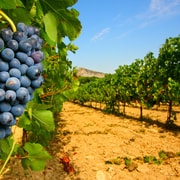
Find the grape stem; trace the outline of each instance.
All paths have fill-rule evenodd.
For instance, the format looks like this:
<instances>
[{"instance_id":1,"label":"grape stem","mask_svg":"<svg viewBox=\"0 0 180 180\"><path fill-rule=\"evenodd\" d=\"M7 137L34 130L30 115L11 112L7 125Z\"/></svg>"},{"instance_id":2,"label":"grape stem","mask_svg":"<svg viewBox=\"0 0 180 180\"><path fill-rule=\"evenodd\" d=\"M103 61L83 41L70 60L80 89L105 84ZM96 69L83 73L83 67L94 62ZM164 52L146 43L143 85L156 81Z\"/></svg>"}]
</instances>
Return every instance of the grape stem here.
<instances>
[{"instance_id":1,"label":"grape stem","mask_svg":"<svg viewBox=\"0 0 180 180\"><path fill-rule=\"evenodd\" d=\"M0 13L9 23L10 24L13 31L14 32L16 32L16 27L13 21L1 10L0 9Z\"/></svg>"}]
</instances>

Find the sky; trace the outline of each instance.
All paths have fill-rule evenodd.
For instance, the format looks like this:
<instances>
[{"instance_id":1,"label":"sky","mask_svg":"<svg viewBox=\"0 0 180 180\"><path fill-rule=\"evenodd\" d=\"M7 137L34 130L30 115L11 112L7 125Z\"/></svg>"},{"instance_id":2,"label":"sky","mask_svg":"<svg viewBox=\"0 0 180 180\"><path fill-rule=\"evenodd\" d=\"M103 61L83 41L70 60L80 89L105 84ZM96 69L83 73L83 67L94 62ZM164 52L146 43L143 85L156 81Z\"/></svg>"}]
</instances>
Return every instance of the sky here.
<instances>
[{"instance_id":1,"label":"sky","mask_svg":"<svg viewBox=\"0 0 180 180\"><path fill-rule=\"evenodd\" d=\"M158 57L159 50L167 38L172 37L177 37L180 33L180 0L79 0L73 7L80 13L79 18L82 25L82 29L81 33L73 43L79 48L75 54L69 52L68 59L72 61L73 67L81 67L100 72L109 73L114 73L117 68L121 65L130 64L137 59L143 59L148 52L153 52L155 57Z\"/></svg>"}]
</instances>

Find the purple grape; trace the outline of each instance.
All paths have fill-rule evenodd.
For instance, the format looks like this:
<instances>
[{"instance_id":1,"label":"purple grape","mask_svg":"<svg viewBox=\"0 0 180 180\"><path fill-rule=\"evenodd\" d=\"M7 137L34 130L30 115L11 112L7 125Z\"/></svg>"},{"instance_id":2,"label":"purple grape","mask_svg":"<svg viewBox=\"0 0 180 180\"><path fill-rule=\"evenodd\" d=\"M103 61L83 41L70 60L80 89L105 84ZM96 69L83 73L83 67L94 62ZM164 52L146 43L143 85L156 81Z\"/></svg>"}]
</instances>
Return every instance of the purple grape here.
<instances>
[{"instance_id":1,"label":"purple grape","mask_svg":"<svg viewBox=\"0 0 180 180\"><path fill-rule=\"evenodd\" d=\"M33 26L27 26L28 37L29 36L30 36L34 34L35 32L35 30Z\"/></svg>"},{"instance_id":2,"label":"purple grape","mask_svg":"<svg viewBox=\"0 0 180 180\"><path fill-rule=\"evenodd\" d=\"M31 83L31 80L25 75L24 75L20 77L20 82L22 87L29 87Z\"/></svg>"},{"instance_id":3,"label":"purple grape","mask_svg":"<svg viewBox=\"0 0 180 180\"><path fill-rule=\"evenodd\" d=\"M7 42L7 47L11 48L13 51L17 51L19 46L17 41L13 39Z\"/></svg>"},{"instance_id":4,"label":"purple grape","mask_svg":"<svg viewBox=\"0 0 180 180\"><path fill-rule=\"evenodd\" d=\"M42 48L43 42L43 40L37 35L35 34L30 37L36 39L37 43L37 44L35 49L40 50Z\"/></svg>"},{"instance_id":5,"label":"purple grape","mask_svg":"<svg viewBox=\"0 0 180 180\"><path fill-rule=\"evenodd\" d=\"M5 28L1 30L1 34L2 38L4 41L8 41L12 39L13 35L13 33L11 29Z\"/></svg>"},{"instance_id":6,"label":"purple grape","mask_svg":"<svg viewBox=\"0 0 180 180\"><path fill-rule=\"evenodd\" d=\"M27 53L27 52L31 51L32 47L32 46L27 40L23 40L19 42L19 49L22 51Z\"/></svg>"},{"instance_id":7,"label":"purple grape","mask_svg":"<svg viewBox=\"0 0 180 180\"><path fill-rule=\"evenodd\" d=\"M21 64L20 68L19 69L21 73L21 75L25 75L28 69L28 66L25 64Z\"/></svg>"},{"instance_id":8,"label":"purple grape","mask_svg":"<svg viewBox=\"0 0 180 180\"><path fill-rule=\"evenodd\" d=\"M9 64L1 59L0 60L0 71L8 71L9 69Z\"/></svg>"},{"instance_id":9,"label":"purple grape","mask_svg":"<svg viewBox=\"0 0 180 180\"><path fill-rule=\"evenodd\" d=\"M11 77L15 77L19 79L21 77L21 73L19 69L17 68L11 68L9 71L10 78Z\"/></svg>"},{"instance_id":10,"label":"purple grape","mask_svg":"<svg viewBox=\"0 0 180 180\"><path fill-rule=\"evenodd\" d=\"M13 119L8 125L8 126L12 126L16 124L16 119L14 117Z\"/></svg>"},{"instance_id":11,"label":"purple grape","mask_svg":"<svg viewBox=\"0 0 180 180\"><path fill-rule=\"evenodd\" d=\"M9 102L14 102L16 99L16 92L12 90L7 90L5 93L5 100Z\"/></svg>"},{"instance_id":12,"label":"purple grape","mask_svg":"<svg viewBox=\"0 0 180 180\"><path fill-rule=\"evenodd\" d=\"M20 83L19 79L18 79L15 77L10 77L6 82L6 88L9 90L16 90L20 88Z\"/></svg>"},{"instance_id":13,"label":"purple grape","mask_svg":"<svg viewBox=\"0 0 180 180\"><path fill-rule=\"evenodd\" d=\"M39 77L37 78L39 79L32 80L31 85L32 88L39 88L42 84L44 81L43 77L41 76Z\"/></svg>"},{"instance_id":14,"label":"purple grape","mask_svg":"<svg viewBox=\"0 0 180 180\"><path fill-rule=\"evenodd\" d=\"M39 63L40 62L44 59L44 55L42 51L36 51L32 53L31 56L34 60L35 63Z\"/></svg>"},{"instance_id":15,"label":"purple grape","mask_svg":"<svg viewBox=\"0 0 180 180\"><path fill-rule=\"evenodd\" d=\"M32 49L36 49L38 44L37 39L36 39L32 37L31 37L26 40L26 41L30 43L32 47Z\"/></svg>"},{"instance_id":16,"label":"purple grape","mask_svg":"<svg viewBox=\"0 0 180 180\"><path fill-rule=\"evenodd\" d=\"M32 96L30 94L22 100L20 101L23 106L25 107L28 102L32 99Z\"/></svg>"},{"instance_id":17,"label":"purple grape","mask_svg":"<svg viewBox=\"0 0 180 180\"><path fill-rule=\"evenodd\" d=\"M44 71L43 70L43 66L42 63L36 63L35 66L39 68L40 72Z\"/></svg>"},{"instance_id":18,"label":"purple grape","mask_svg":"<svg viewBox=\"0 0 180 180\"><path fill-rule=\"evenodd\" d=\"M19 69L21 64L19 60L17 58L13 58L15 59L11 60L9 64L10 68L15 68Z\"/></svg>"},{"instance_id":19,"label":"purple grape","mask_svg":"<svg viewBox=\"0 0 180 180\"><path fill-rule=\"evenodd\" d=\"M11 110L11 106L8 102L2 101L4 102L0 102L0 112L9 112Z\"/></svg>"},{"instance_id":20,"label":"purple grape","mask_svg":"<svg viewBox=\"0 0 180 180\"><path fill-rule=\"evenodd\" d=\"M36 66L34 65L35 66L31 66L28 68L26 73L28 77L32 80L33 80L37 79L40 75L41 73L40 69Z\"/></svg>"},{"instance_id":21,"label":"purple grape","mask_svg":"<svg viewBox=\"0 0 180 180\"><path fill-rule=\"evenodd\" d=\"M19 22L19 24L18 22L16 26L18 31L27 33L27 27L23 22Z\"/></svg>"},{"instance_id":22,"label":"purple grape","mask_svg":"<svg viewBox=\"0 0 180 180\"><path fill-rule=\"evenodd\" d=\"M22 101L28 97L29 93L27 89L28 88L23 87L19 87L21 88L17 89L16 94L17 99L21 101Z\"/></svg>"},{"instance_id":23,"label":"purple grape","mask_svg":"<svg viewBox=\"0 0 180 180\"><path fill-rule=\"evenodd\" d=\"M16 53L16 57L21 63L25 63L28 57L28 55L26 53L22 52L21 53L20 51Z\"/></svg>"},{"instance_id":24,"label":"purple grape","mask_svg":"<svg viewBox=\"0 0 180 180\"><path fill-rule=\"evenodd\" d=\"M9 77L10 77L8 72L7 71L4 71L0 72L0 80L1 84L2 82L6 82Z\"/></svg>"},{"instance_id":25,"label":"purple grape","mask_svg":"<svg viewBox=\"0 0 180 180\"><path fill-rule=\"evenodd\" d=\"M39 28L35 27L34 28L34 34L38 35L39 36L40 35L40 31Z\"/></svg>"},{"instance_id":26,"label":"purple grape","mask_svg":"<svg viewBox=\"0 0 180 180\"><path fill-rule=\"evenodd\" d=\"M32 66L34 65L34 60L30 57L28 57L25 63L27 64L25 65Z\"/></svg>"},{"instance_id":27,"label":"purple grape","mask_svg":"<svg viewBox=\"0 0 180 180\"><path fill-rule=\"evenodd\" d=\"M0 88L0 101L3 101L5 98L5 93L7 92L3 91L5 90Z\"/></svg>"},{"instance_id":28,"label":"purple grape","mask_svg":"<svg viewBox=\"0 0 180 180\"><path fill-rule=\"evenodd\" d=\"M19 104L14 106L11 108L11 113L15 116L17 117L22 115L24 111L24 106L23 106Z\"/></svg>"},{"instance_id":29,"label":"purple grape","mask_svg":"<svg viewBox=\"0 0 180 180\"><path fill-rule=\"evenodd\" d=\"M9 48L5 48L1 53L1 55L2 59L8 62L12 60L14 57L14 51L13 50Z\"/></svg>"},{"instance_id":30,"label":"purple grape","mask_svg":"<svg viewBox=\"0 0 180 180\"><path fill-rule=\"evenodd\" d=\"M0 114L0 123L4 125L11 125L12 123L13 121L14 123L14 118L12 114L13 113L8 112L4 112Z\"/></svg>"},{"instance_id":31,"label":"purple grape","mask_svg":"<svg viewBox=\"0 0 180 180\"><path fill-rule=\"evenodd\" d=\"M26 33L18 31L16 31L13 36L13 39L19 42L23 40L27 39L27 37Z\"/></svg>"}]
</instances>

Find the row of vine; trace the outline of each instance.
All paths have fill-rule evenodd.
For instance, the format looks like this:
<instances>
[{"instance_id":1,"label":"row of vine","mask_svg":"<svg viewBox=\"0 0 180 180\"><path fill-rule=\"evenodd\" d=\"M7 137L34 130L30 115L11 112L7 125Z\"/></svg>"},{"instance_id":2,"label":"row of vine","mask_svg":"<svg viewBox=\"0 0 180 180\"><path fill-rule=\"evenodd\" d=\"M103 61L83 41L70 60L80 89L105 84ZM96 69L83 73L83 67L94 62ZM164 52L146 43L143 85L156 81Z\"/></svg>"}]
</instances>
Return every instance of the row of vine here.
<instances>
[{"instance_id":1,"label":"row of vine","mask_svg":"<svg viewBox=\"0 0 180 180\"><path fill-rule=\"evenodd\" d=\"M171 108L175 104L179 105L180 101L180 70L180 36L179 36L172 38L172 37L168 38L159 50L159 54L157 58L155 58L153 53L149 52L143 59L137 59L129 65L122 65L117 68L114 74L107 74L102 78L93 78L89 82L81 77L79 78L82 83L81 83L80 87L76 93L71 96L71 100L83 104L86 102L95 102L102 103L106 105L106 110L113 113L117 111L120 112L120 104L123 104L124 114L125 112L125 104L131 104L136 101L140 106L140 118L144 117L143 116L142 111L144 107L151 108L155 105L159 105L163 103L168 105L168 109L167 120L168 123L176 121L176 112Z\"/></svg>"}]
</instances>

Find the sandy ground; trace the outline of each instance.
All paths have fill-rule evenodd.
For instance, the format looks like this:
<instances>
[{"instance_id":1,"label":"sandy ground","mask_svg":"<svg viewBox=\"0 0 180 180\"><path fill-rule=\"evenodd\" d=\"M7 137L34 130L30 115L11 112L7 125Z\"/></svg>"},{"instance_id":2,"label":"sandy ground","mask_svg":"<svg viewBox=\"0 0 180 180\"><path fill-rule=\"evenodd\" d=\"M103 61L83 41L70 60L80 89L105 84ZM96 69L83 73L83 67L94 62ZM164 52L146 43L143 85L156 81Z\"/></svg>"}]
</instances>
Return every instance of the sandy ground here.
<instances>
[{"instance_id":1,"label":"sandy ground","mask_svg":"<svg viewBox=\"0 0 180 180\"><path fill-rule=\"evenodd\" d=\"M46 169L42 172L38 172L24 171L21 167L17 159L11 160L2 179L7 180L63 180L173 180L180 179L180 158L177 154L180 150L180 133L170 131L164 128L163 124L166 118L166 111L144 110L144 114L147 118L147 121L141 122L137 120L139 115L139 108L126 108L127 117L105 114L102 112L94 109L73 104L68 102L64 104L63 110L60 114L58 125L57 135L49 146L50 153L53 155L53 159L48 161ZM156 157L157 161L160 160L159 153L163 151L166 155L159 166L154 160L148 163L144 163L144 157ZM177 114L178 119L177 124L180 122L180 114ZM133 116L134 118L128 117Z\"/></svg>"}]
</instances>

